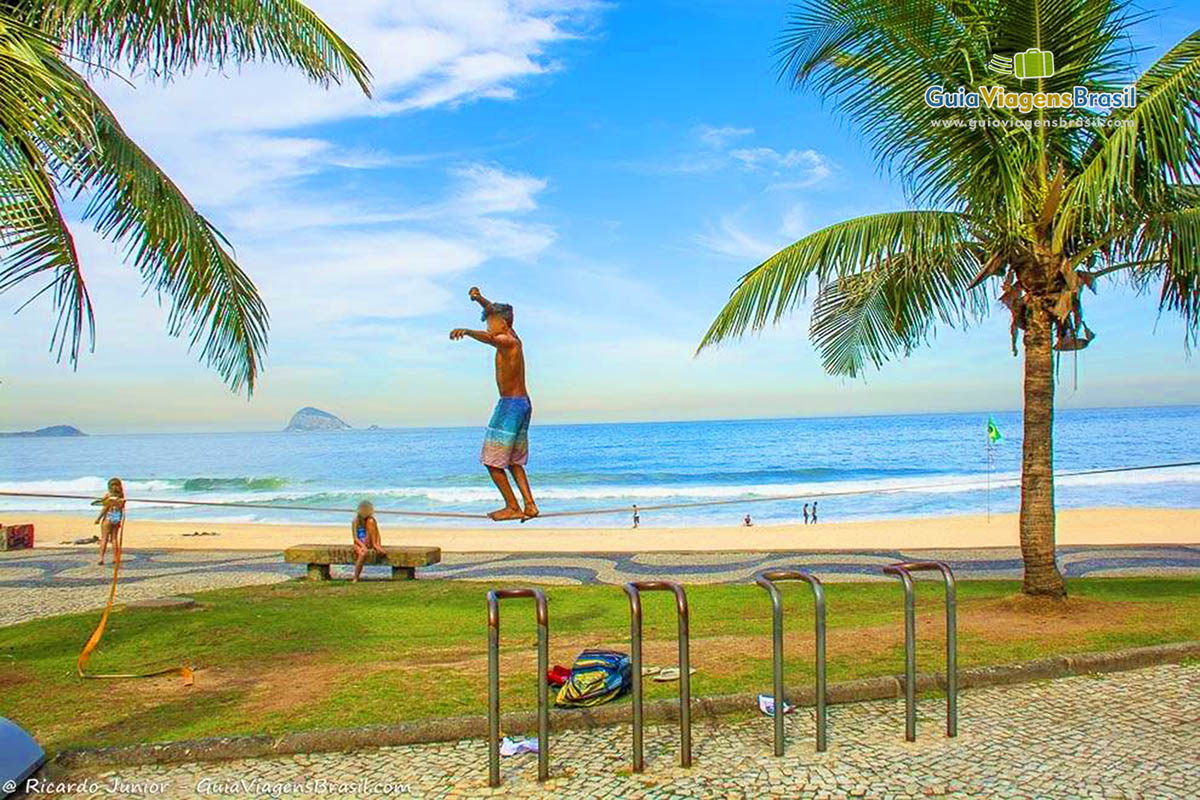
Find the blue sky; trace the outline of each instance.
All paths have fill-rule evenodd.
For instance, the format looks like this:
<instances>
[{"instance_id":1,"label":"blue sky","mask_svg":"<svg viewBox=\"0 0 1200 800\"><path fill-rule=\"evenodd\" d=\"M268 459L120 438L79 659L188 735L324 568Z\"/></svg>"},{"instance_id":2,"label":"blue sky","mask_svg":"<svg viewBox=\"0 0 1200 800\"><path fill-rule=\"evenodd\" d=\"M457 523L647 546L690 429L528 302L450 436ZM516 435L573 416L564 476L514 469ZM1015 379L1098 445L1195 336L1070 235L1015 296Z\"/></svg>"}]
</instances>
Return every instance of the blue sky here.
<instances>
[{"instance_id":1,"label":"blue sky","mask_svg":"<svg viewBox=\"0 0 1200 800\"><path fill-rule=\"evenodd\" d=\"M751 417L1018 408L1021 364L1011 355L1004 311L967 333L942 329L932 346L856 381L828 377L807 340L807 308L772 332L693 358L695 345L739 276L777 248L834 221L905 205L846 123L776 80L772 50L788 6L778 2L543 3L537 0L313 1L313 6L363 54L376 75L376 98L369 103L348 89L323 90L279 69L259 64L221 74L205 72L162 85L111 80L101 87L132 133L229 237L271 306L272 332L266 374L252 401L233 395L164 330L164 314L111 247L78 229L98 315L97 350L74 373L45 354L49 307L38 303L13 317L18 295L0 297L5 429L69 422L94 432L278 428L299 405L317 405L360 425L480 424L493 401L490 352L476 343L447 341L448 329L478 321L465 291L477 283L489 297L513 303L529 357L530 387L541 422ZM1157 317L1153 300L1109 286L1087 306L1098 339L1077 363L1064 358L1059 402L1070 407L1200 402L1200 368L1185 355L1180 321ZM1163 4L1137 31L1148 60L1200 25L1197 3Z\"/></svg>"}]
</instances>

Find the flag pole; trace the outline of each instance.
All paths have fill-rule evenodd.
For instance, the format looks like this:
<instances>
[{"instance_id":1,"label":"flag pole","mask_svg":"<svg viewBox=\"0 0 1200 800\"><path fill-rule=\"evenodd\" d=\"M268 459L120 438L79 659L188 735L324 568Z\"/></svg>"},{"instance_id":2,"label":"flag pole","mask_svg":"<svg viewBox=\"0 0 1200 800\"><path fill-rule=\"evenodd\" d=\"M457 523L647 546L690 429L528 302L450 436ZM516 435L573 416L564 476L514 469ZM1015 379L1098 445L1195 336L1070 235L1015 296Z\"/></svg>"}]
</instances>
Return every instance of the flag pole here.
<instances>
[{"instance_id":1,"label":"flag pole","mask_svg":"<svg viewBox=\"0 0 1200 800\"><path fill-rule=\"evenodd\" d=\"M986 449L987 472L986 487L986 521L990 525L990 479L992 468L992 442L989 434L986 438L985 450Z\"/></svg>"}]
</instances>

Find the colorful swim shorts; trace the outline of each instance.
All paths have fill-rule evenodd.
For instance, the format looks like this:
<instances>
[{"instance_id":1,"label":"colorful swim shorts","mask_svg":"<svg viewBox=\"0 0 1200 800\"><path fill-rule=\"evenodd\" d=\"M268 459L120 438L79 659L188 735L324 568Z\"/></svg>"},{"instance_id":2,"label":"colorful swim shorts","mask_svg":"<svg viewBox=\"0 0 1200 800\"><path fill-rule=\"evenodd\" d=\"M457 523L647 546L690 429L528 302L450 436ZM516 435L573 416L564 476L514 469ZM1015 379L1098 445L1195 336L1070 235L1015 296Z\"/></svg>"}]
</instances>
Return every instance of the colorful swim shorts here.
<instances>
[{"instance_id":1,"label":"colorful swim shorts","mask_svg":"<svg viewBox=\"0 0 1200 800\"><path fill-rule=\"evenodd\" d=\"M531 400L525 396L519 397L501 397L498 401L488 427L483 444L481 462L487 466L503 468L513 465L525 465L528 458L528 429L532 412Z\"/></svg>"}]
</instances>

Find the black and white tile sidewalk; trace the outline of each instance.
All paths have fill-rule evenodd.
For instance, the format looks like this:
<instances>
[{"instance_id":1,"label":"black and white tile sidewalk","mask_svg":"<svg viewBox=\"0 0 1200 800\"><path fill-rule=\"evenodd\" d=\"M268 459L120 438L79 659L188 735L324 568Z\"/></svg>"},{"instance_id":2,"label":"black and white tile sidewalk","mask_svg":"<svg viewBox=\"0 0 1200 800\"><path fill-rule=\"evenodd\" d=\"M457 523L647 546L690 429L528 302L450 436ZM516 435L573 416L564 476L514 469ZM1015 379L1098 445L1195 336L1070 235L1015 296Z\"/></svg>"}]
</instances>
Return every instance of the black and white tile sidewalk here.
<instances>
[{"instance_id":1,"label":"black and white tile sidewalk","mask_svg":"<svg viewBox=\"0 0 1200 800\"><path fill-rule=\"evenodd\" d=\"M646 729L646 773L630 775L630 727L562 733L551 738L551 782L536 783L536 756L526 755L503 760L501 789L486 787L486 743L475 740L342 753L127 768L74 774L66 779L153 788L154 796L162 798L316 796L447 798L511 797L518 798L925 798L1131 798L1162 800L1197 797L1200 776L1200 665L1193 664L967 691L960 695L960 736L952 740L944 737L943 702L934 698L920 702L917 743L904 742L902 701L882 701L830 707L829 751L815 754L811 712L788 716L789 748L782 759L771 756L771 722L765 717L734 724L703 724L694 728L694 766L686 770L677 767L678 728L670 725ZM102 790L67 795L74 797L113 796Z\"/></svg>"},{"instance_id":2,"label":"black and white tile sidewalk","mask_svg":"<svg viewBox=\"0 0 1200 800\"><path fill-rule=\"evenodd\" d=\"M551 553L448 553L438 566L420 570L419 577L480 581L516 581L558 585L583 584L620 584L631 580L672 579L687 583L746 582L758 571L770 568L803 567L830 581L884 580L879 567L900 560L937 558L949 562L961 579L1020 578L1021 558L1016 548L978 549L930 550L917 549L833 552ZM0 553L0 626L34 618L94 609L104 604L112 567L97 566L95 548L83 549L45 549ZM130 551L125 553L119 597L122 602L211 589L277 582L302 576L303 565L284 564L281 554L240 551ZM1059 548L1060 565L1067 577L1146 575L1200 576L1200 546L1139 546L1070 546ZM386 577L387 569L367 567L367 577ZM348 574L349 567L335 568L335 576Z\"/></svg>"}]
</instances>

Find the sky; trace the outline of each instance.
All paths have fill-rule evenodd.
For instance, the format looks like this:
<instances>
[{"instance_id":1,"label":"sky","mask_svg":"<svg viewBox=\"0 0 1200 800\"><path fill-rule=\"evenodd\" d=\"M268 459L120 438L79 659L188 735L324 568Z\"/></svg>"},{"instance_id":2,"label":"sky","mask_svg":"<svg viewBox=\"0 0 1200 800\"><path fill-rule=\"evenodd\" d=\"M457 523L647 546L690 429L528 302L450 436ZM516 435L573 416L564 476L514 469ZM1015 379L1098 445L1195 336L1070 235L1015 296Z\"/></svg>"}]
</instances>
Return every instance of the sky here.
<instances>
[{"instance_id":1,"label":"sky","mask_svg":"<svg viewBox=\"0 0 1200 800\"><path fill-rule=\"evenodd\" d=\"M311 6L363 55L374 75L373 100L349 87L323 89L280 67L258 64L196 73L159 85L136 76L97 82L127 129L233 243L238 261L257 283L272 314L266 369L252 398L234 394L165 329L165 313L117 251L79 224L75 229L97 314L97 344L74 372L46 352L53 313L44 299L13 315L31 292L0 294L0 428L13 430L66 422L92 433L279 429L299 406L317 405L357 426L476 425L485 422L495 394L490 348L446 336L454 326L480 327L468 287L514 306L539 423L896 413L1019 409L1021 366L1010 350L1007 313L1001 307L968 332L942 328L929 346L856 380L827 376L807 338L807 306L771 331L695 355L696 345L740 276L778 248L835 221L906 206L900 188L879 171L854 129L810 96L777 81L773 51L788 4L755 0L650 0L615 2L516 0L312 0ZM1182 322L1157 313L1155 299L1109 285L1085 306L1097 338L1086 352L1061 360L1059 405L1080 407L1200 403L1200 365L1185 352ZM1200 26L1200 2L1157 3L1135 34L1145 63Z\"/></svg>"}]
</instances>

